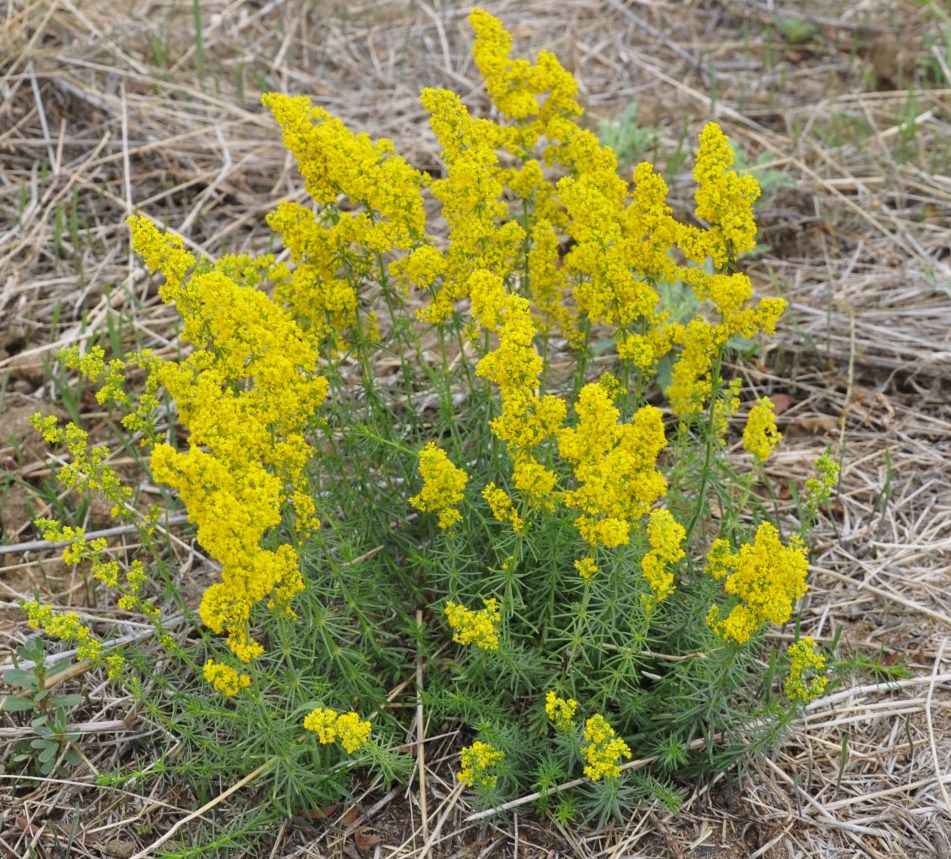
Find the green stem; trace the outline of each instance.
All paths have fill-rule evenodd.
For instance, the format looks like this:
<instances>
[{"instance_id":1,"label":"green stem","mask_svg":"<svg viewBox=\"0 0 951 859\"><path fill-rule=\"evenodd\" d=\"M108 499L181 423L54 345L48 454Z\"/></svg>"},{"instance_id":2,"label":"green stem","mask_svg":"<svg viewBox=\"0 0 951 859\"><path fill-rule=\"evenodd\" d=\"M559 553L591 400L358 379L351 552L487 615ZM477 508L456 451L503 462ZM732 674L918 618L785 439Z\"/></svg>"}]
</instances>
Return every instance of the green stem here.
<instances>
[{"instance_id":1,"label":"green stem","mask_svg":"<svg viewBox=\"0 0 951 859\"><path fill-rule=\"evenodd\" d=\"M713 456L716 445L714 427L716 398L721 384L720 371L722 359L722 350L718 349L712 373L711 391L706 424L704 461L701 472L700 484L697 490L696 505L686 532L685 545L689 546L695 531L702 518L706 505L705 496L712 468Z\"/></svg>"}]
</instances>

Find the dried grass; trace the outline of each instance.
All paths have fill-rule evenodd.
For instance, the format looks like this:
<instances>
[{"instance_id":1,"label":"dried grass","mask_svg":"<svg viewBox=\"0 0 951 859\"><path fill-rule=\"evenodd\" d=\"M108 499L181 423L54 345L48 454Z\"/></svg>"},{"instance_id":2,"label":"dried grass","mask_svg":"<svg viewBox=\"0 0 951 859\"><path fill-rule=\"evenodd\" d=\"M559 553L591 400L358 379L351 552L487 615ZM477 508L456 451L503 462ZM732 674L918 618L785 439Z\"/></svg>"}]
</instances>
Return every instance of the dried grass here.
<instances>
[{"instance_id":1,"label":"dried grass","mask_svg":"<svg viewBox=\"0 0 951 859\"><path fill-rule=\"evenodd\" d=\"M951 361L951 181L947 180L949 127L948 12L939 3L889 2L604 2L491 3L524 49L552 48L579 78L592 120L609 120L636 99L639 123L659 126L662 147L714 116L751 156L765 155L792 183L768 197L760 214L766 251L750 268L763 289L781 289L792 303L781 337L744 372L761 391L784 396L786 443L773 465L778 478L803 479L812 460L829 445L844 458L835 522L825 521L803 621L811 635L829 641L839 625L855 650L912 666L912 680L875 685L864 679L813 704L798 734L741 781L723 777L696 786L676 818L653 806L632 810L629 825L595 833L517 814L506 825L473 823L451 773L450 737L427 737L424 778L327 823L290 820L256 856L475 856L947 857L951 843L951 700L949 566L951 542L949 365ZM387 2L204 1L202 42L196 42L190 2L10 0L0 6L0 366L8 381L0 424L0 463L11 479L0 506L5 545L32 540L22 486L46 474L45 452L25 436L22 418L50 397L43 361L109 321L128 320L142 345L173 351L175 322L130 254L123 216L136 209L166 222L202 253L261 248L268 238L262 216L283 196L300 196L300 183L256 97L262 87L310 94L355 128L388 136L417 167L434 166L437 150L416 97L422 85L448 85L484 106L470 57L463 7ZM132 702L104 688L92 692L97 718L80 726L89 771L73 780L39 780L31 794L14 797L0 779L0 856L54 855L78 819L70 850L81 856L149 856L164 833L191 814L184 796L140 797L90 782L142 735ZM83 594L73 575L41 553L0 549L0 647L12 649L28 632L14 607L17 597L41 586L63 604L77 605ZM224 794L201 814L229 813ZM688 181L677 181L674 201L687 205ZM152 840L133 836L144 823L154 826ZM7 720L0 738L22 731Z\"/></svg>"}]
</instances>

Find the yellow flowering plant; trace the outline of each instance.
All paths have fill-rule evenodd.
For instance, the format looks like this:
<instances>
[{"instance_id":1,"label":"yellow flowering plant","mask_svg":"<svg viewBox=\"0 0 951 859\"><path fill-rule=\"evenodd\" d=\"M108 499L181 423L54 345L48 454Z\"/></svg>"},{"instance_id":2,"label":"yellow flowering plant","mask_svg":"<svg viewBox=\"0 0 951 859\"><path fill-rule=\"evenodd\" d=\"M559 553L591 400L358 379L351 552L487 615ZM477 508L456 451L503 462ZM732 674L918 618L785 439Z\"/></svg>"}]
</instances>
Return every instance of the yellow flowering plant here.
<instances>
[{"instance_id":1,"label":"yellow flowering plant","mask_svg":"<svg viewBox=\"0 0 951 859\"><path fill-rule=\"evenodd\" d=\"M198 596L171 574L157 539L148 541L154 578L109 558L109 550L53 522L51 538L71 540L69 563L91 562L96 579L150 619L171 665L186 665L194 680L173 682L207 705L206 767L216 773L264 758L273 796L284 811L325 805L346 794L353 769L393 778L408 771L402 703L412 701L416 659L428 666L423 699L429 719L464 725L472 738L459 757L458 778L489 804L584 776L586 809L604 817L646 790L677 804L666 779L702 771L720 772L780 735L804 703L825 690L824 659L807 637L777 656L790 667L783 697L762 667L769 629L790 623L807 588L807 548L802 536L771 522L753 492L780 437L769 397L750 397L724 364L731 339L773 334L785 304L780 297L755 298L739 259L755 245L756 180L733 171L733 149L716 122L699 133L693 218L675 216L665 180L646 162L622 178L615 154L583 126L577 83L552 54L513 60L511 37L493 15L473 10L474 57L499 120L478 119L452 91L426 88L420 96L446 168L435 181L397 154L391 141L356 133L305 97L271 93L263 98L297 164L312 203L281 202L267 218L285 253L200 259L142 214L129 218L133 249L162 280L159 295L182 315L180 358L70 351L62 360L93 381L146 451L151 478L181 504L215 570ZM114 515L138 522L140 504L77 426L38 417L37 429L72 455L59 477L72 489L99 492L114 501ZM91 632L70 618L29 603L30 620L98 655ZM836 484L835 466L824 459L808 489L803 535ZM160 664L141 658L121 671L123 682L169 687ZM150 703L150 713L173 731L180 697ZM692 299L693 315L679 319L667 298L678 290ZM133 365L147 374L138 396L126 384ZM431 202L438 204L446 233L429 232Z\"/></svg>"}]
</instances>

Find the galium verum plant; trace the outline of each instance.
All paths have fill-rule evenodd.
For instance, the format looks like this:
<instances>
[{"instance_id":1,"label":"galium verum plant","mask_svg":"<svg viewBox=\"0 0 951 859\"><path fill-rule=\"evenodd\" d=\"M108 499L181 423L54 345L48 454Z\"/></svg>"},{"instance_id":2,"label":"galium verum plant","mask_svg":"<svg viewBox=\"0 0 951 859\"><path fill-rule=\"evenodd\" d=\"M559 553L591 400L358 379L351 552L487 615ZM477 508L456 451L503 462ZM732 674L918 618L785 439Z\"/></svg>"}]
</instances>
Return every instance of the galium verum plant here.
<instances>
[{"instance_id":1,"label":"galium verum plant","mask_svg":"<svg viewBox=\"0 0 951 859\"><path fill-rule=\"evenodd\" d=\"M221 768L266 759L274 797L287 811L344 795L354 766L390 777L405 770L403 703L416 701L411 681L419 658L427 667L421 698L429 725L457 724L471 740L461 752L459 777L487 806L582 775L581 806L595 814L619 813L624 798L645 789L674 799L663 779L728 767L769 743L826 684L825 658L805 636L767 659L769 628L789 623L808 588L805 534L838 476L828 457L808 487L801 530L772 522L753 491L780 436L768 397L751 402L725 362L732 339L772 335L785 304L779 297L755 298L737 260L754 247L757 182L733 171L733 150L715 122L703 127L695 159L695 221L677 220L667 202L668 186L649 162L635 167L632 185L617 173L616 155L581 125L576 82L551 53L512 60L510 37L496 18L477 8L469 17L494 119L477 118L450 90L425 89L421 98L444 165L436 179L410 165L387 140L356 133L306 98L273 93L263 97L297 163L310 202L282 201L267 219L287 253L199 259L141 214L130 218L133 248L162 277L161 297L181 313L184 358L161 360L146 352L107 361L102 348L68 355L145 445L152 479L176 493L220 573L201 596L191 638L173 634L164 615L194 608L176 587L144 599L142 566L123 572L105 547L72 530L74 560L91 560L98 580L155 623L168 656L200 671L208 685L189 694L219 699L230 717L213 728L218 750L231 744L241 755L217 759ZM36 420L49 441L66 443L74 460L61 474L70 486L107 493L118 515L134 519L138 502L77 428ZM152 715L174 720L138 677L143 672L86 647L110 672L152 699ZM76 641L91 637L74 624L55 623L38 602L27 606L32 624ZM686 322L671 311L671 296L690 290L701 309ZM745 471L726 453L744 408ZM132 365L147 370L147 388L138 399L122 387ZM427 199L437 201L447 233L436 236L427 222ZM161 555L154 511L145 524L156 565ZM51 537L64 538L66 526L46 522Z\"/></svg>"}]
</instances>

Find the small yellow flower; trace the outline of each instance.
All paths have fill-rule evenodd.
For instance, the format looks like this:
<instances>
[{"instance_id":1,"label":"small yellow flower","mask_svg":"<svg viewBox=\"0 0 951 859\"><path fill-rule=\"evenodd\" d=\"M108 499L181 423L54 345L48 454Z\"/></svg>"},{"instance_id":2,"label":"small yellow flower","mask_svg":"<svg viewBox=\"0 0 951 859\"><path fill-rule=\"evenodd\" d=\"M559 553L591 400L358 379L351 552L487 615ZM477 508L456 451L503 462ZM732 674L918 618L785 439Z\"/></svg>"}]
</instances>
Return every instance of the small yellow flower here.
<instances>
[{"instance_id":1,"label":"small yellow flower","mask_svg":"<svg viewBox=\"0 0 951 859\"><path fill-rule=\"evenodd\" d=\"M742 386L742 378L734 378L721 392L717 400L713 403L712 428L714 434L722 440L726 433L731 419L736 413L740 405L739 393Z\"/></svg>"},{"instance_id":2,"label":"small yellow flower","mask_svg":"<svg viewBox=\"0 0 951 859\"><path fill-rule=\"evenodd\" d=\"M82 623L78 615L73 612L64 612L56 614L51 607L40 604L38 599L21 604L27 613L28 623L32 629L42 628L46 634L77 645L77 655L80 660L89 660L101 663L102 645L94 636L91 629Z\"/></svg>"},{"instance_id":3,"label":"small yellow flower","mask_svg":"<svg viewBox=\"0 0 951 859\"><path fill-rule=\"evenodd\" d=\"M180 236L169 234L162 234L148 218L140 215L133 215L125 219L130 228L132 240L132 249L142 257L150 271L154 272L160 270L167 280L160 290L160 294L164 301L169 302L178 299L185 276L196 263L195 257L184 249L184 243Z\"/></svg>"},{"instance_id":4,"label":"small yellow flower","mask_svg":"<svg viewBox=\"0 0 951 859\"><path fill-rule=\"evenodd\" d=\"M765 463L777 443L781 440L782 436L776 427L775 420L774 405L769 397L762 397L751 409L743 435L743 447L748 452L760 463Z\"/></svg>"},{"instance_id":5,"label":"small yellow flower","mask_svg":"<svg viewBox=\"0 0 951 859\"><path fill-rule=\"evenodd\" d=\"M118 583L119 571L119 565L117 561L100 561L93 563L92 570L93 576L108 587L116 587Z\"/></svg>"},{"instance_id":6,"label":"small yellow flower","mask_svg":"<svg viewBox=\"0 0 951 859\"><path fill-rule=\"evenodd\" d=\"M588 556L575 561L574 565L581 578L587 581L598 571L598 567L593 557Z\"/></svg>"},{"instance_id":7,"label":"small yellow flower","mask_svg":"<svg viewBox=\"0 0 951 859\"><path fill-rule=\"evenodd\" d=\"M204 678L219 692L227 696L234 696L240 691L249 687L251 682L250 677L246 674L239 672L230 666L209 659L205 664L203 670Z\"/></svg>"},{"instance_id":8,"label":"small yellow flower","mask_svg":"<svg viewBox=\"0 0 951 859\"><path fill-rule=\"evenodd\" d=\"M439 528L448 529L463 518L455 506L461 502L468 477L465 471L454 466L445 453L430 441L419 454L419 470L423 480L423 487L420 493L408 499L411 505L422 512L437 512Z\"/></svg>"},{"instance_id":9,"label":"small yellow flower","mask_svg":"<svg viewBox=\"0 0 951 859\"><path fill-rule=\"evenodd\" d=\"M715 539L708 553L707 558L706 572L716 579L720 579L736 568L736 558L731 549L729 541L722 539Z\"/></svg>"},{"instance_id":10,"label":"small yellow flower","mask_svg":"<svg viewBox=\"0 0 951 859\"><path fill-rule=\"evenodd\" d=\"M810 637L803 637L788 648L787 653L790 658L790 669L785 685L785 693L792 701L807 702L812 701L822 695L830 679L823 673L826 665L826 658L817 650L814 640Z\"/></svg>"},{"instance_id":11,"label":"small yellow flower","mask_svg":"<svg viewBox=\"0 0 951 859\"><path fill-rule=\"evenodd\" d=\"M121 680L125 661L121 655L115 654L105 657L104 662L107 669L107 675L109 680L116 681Z\"/></svg>"},{"instance_id":12,"label":"small yellow flower","mask_svg":"<svg viewBox=\"0 0 951 859\"><path fill-rule=\"evenodd\" d=\"M658 508L651 511L647 529L649 542L651 549L642 559L642 572L653 593L648 596L648 603L653 604L666 599L674 589L673 576L668 567L686 556L681 546L686 536L686 530L678 523L668 509Z\"/></svg>"},{"instance_id":13,"label":"small yellow flower","mask_svg":"<svg viewBox=\"0 0 951 859\"><path fill-rule=\"evenodd\" d=\"M700 143L693 176L698 184L695 194L696 204L695 213L698 219L706 221L712 225L706 237L707 250L717 268L722 268L729 260L754 248L757 229L753 218L752 205L761 193L758 182L749 175L740 176L732 169L735 158L727 137L716 122L706 124L700 135Z\"/></svg>"},{"instance_id":14,"label":"small yellow flower","mask_svg":"<svg viewBox=\"0 0 951 859\"><path fill-rule=\"evenodd\" d=\"M495 788L499 776L492 772L504 757L504 753L490 745L481 741L476 741L470 746L463 748L460 753L461 769L457 776L459 781L471 787Z\"/></svg>"},{"instance_id":15,"label":"small yellow flower","mask_svg":"<svg viewBox=\"0 0 951 859\"><path fill-rule=\"evenodd\" d=\"M662 413L658 408L648 405L639 409L628 423L619 423L620 414L606 385L592 382L582 388L574 408L578 418L577 426L563 428L557 433L559 454L572 465L578 487L564 494L566 506L580 510L576 526L583 539L593 546L602 545L610 549L627 543L633 522L648 513L652 504L666 492L666 482L656 466L659 453L666 445Z\"/></svg>"},{"instance_id":16,"label":"small yellow flower","mask_svg":"<svg viewBox=\"0 0 951 859\"><path fill-rule=\"evenodd\" d=\"M316 708L304 717L303 727L317 734L320 744L326 745L338 742L348 753L352 753L367 743L372 729L371 723L363 719L355 712L340 713L332 708Z\"/></svg>"},{"instance_id":17,"label":"small yellow flower","mask_svg":"<svg viewBox=\"0 0 951 859\"><path fill-rule=\"evenodd\" d=\"M336 728L339 738L339 742L348 753L352 753L364 745L368 741L372 727L370 721L362 720L356 712L349 712L340 715L337 719Z\"/></svg>"},{"instance_id":18,"label":"small yellow flower","mask_svg":"<svg viewBox=\"0 0 951 859\"><path fill-rule=\"evenodd\" d=\"M444 610L450 627L455 630L452 640L463 645L473 644L484 650L499 650L499 632L498 627L501 621L501 613L497 607L497 602L494 597L483 601L486 608L476 611L470 610L460 604L449 601Z\"/></svg>"},{"instance_id":19,"label":"small yellow flower","mask_svg":"<svg viewBox=\"0 0 951 859\"><path fill-rule=\"evenodd\" d=\"M587 720L584 732L584 738L587 744L581 751L587 763L584 769L585 774L594 781L603 778L617 778L621 771L619 763L620 758L630 759L632 755L631 750L624 740L616 736L615 731L599 713Z\"/></svg>"},{"instance_id":20,"label":"small yellow flower","mask_svg":"<svg viewBox=\"0 0 951 859\"><path fill-rule=\"evenodd\" d=\"M316 708L304 717L303 728L317 733L320 744L331 744L337 740L337 711L327 708Z\"/></svg>"},{"instance_id":21,"label":"small yellow flower","mask_svg":"<svg viewBox=\"0 0 951 859\"><path fill-rule=\"evenodd\" d=\"M810 515L814 517L820 505L829 499L839 480L840 467L827 452L818 458L815 464L819 477L807 479L805 487L806 505Z\"/></svg>"},{"instance_id":22,"label":"small yellow flower","mask_svg":"<svg viewBox=\"0 0 951 859\"><path fill-rule=\"evenodd\" d=\"M579 703L573 698L566 699L556 696L552 690L546 694L546 713L557 730L566 731L573 729L575 715Z\"/></svg>"},{"instance_id":23,"label":"small yellow flower","mask_svg":"<svg viewBox=\"0 0 951 859\"><path fill-rule=\"evenodd\" d=\"M707 623L721 638L743 644L767 622L779 625L787 622L791 617L793 605L809 590L805 582L809 570L805 546L795 535L785 547L782 543L777 530L771 523L763 522L758 529L753 544L744 544L737 553L731 553L727 544L722 539L715 542L709 557L707 570L717 579L726 576L724 591L739 600L724 619L719 606L713 605L706 616Z\"/></svg>"},{"instance_id":24,"label":"small yellow flower","mask_svg":"<svg viewBox=\"0 0 951 859\"><path fill-rule=\"evenodd\" d=\"M493 483L489 483L483 491L483 497L490 507L494 518L500 522L509 522L514 533L520 533L524 527L524 521L519 515L508 493Z\"/></svg>"}]
</instances>

